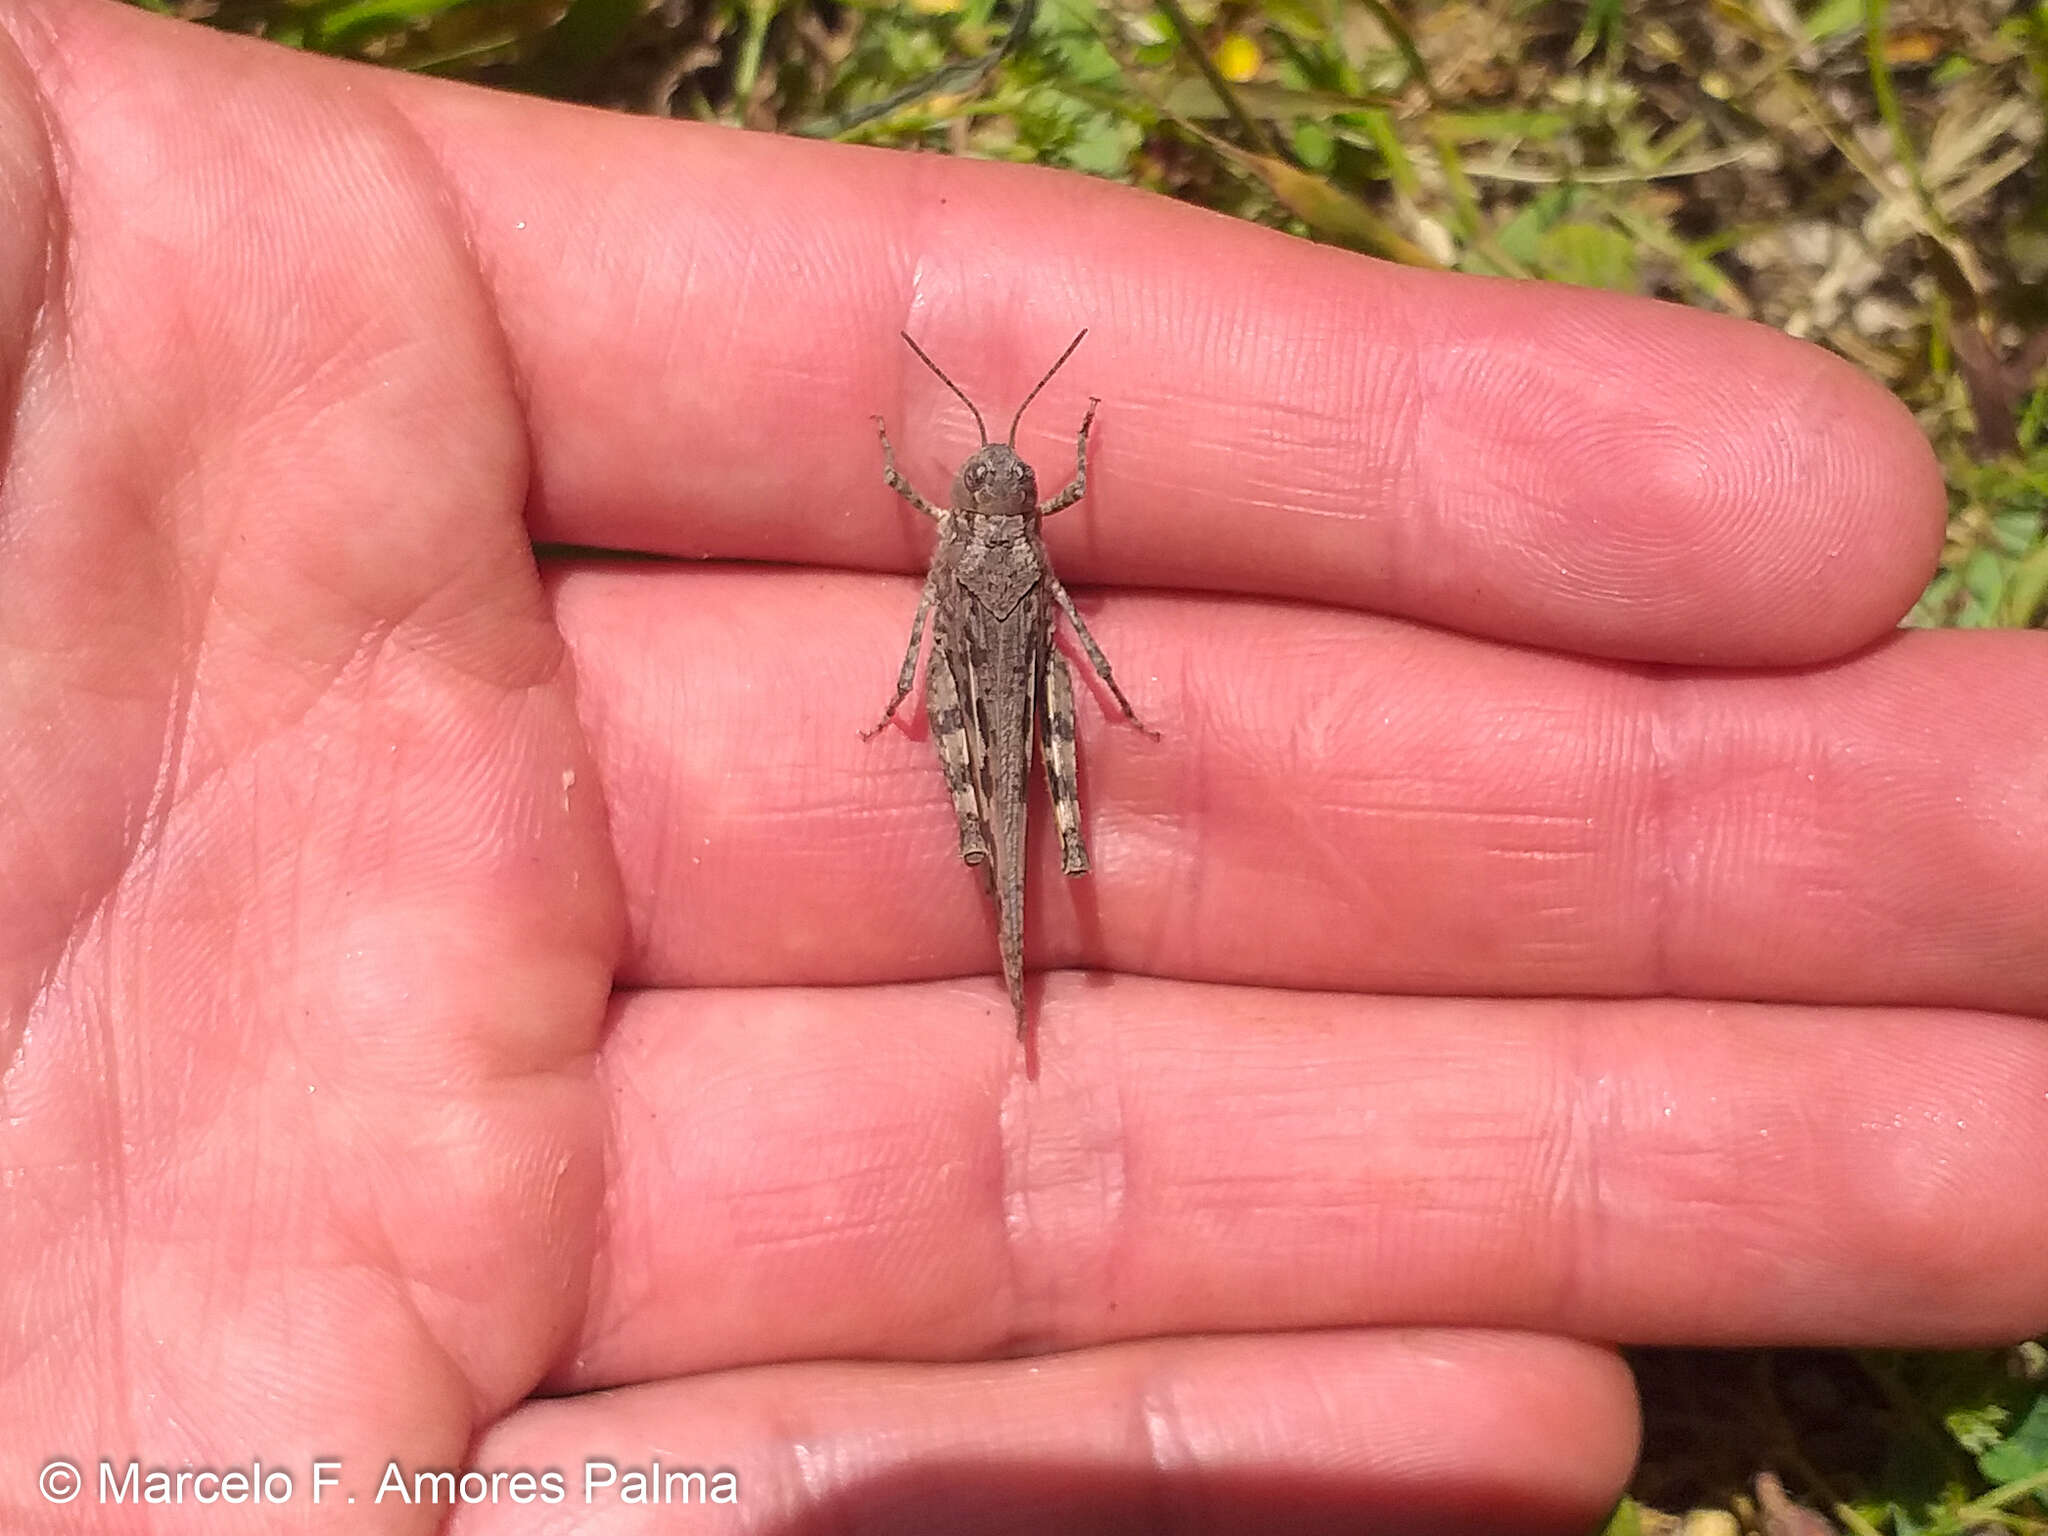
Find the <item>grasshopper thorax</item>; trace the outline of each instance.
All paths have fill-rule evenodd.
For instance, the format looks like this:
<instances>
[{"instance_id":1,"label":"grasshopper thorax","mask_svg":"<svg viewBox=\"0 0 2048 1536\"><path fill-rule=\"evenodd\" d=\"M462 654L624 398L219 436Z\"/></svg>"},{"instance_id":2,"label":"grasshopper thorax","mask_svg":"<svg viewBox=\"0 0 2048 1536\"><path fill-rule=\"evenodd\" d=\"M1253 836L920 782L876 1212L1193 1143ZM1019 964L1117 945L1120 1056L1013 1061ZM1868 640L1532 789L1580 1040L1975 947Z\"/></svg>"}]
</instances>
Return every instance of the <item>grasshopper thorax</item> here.
<instances>
[{"instance_id":1,"label":"grasshopper thorax","mask_svg":"<svg viewBox=\"0 0 2048 1536\"><path fill-rule=\"evenodd\" d=\"M1037 509L1037 488L1034 471L1008 443L995 443L982 446L964 463L954 481L952 496L953 510L968 516L1028 519Z\"/></svg>"}]
</instances>

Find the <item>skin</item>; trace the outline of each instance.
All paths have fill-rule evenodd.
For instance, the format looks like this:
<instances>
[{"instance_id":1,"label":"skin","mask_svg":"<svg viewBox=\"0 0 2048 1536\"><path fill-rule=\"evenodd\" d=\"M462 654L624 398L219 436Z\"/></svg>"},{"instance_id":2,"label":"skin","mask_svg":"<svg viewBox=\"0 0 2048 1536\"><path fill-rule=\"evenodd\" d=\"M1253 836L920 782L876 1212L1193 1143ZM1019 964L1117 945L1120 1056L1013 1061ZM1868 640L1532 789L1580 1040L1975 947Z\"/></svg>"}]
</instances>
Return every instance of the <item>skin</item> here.
<instances>
[{"instance_id":1,"label":"skin","mask_svg":"<svg viewBox=\"0 0 2048 1536\"><path fill-rule=\"evenodd\" d=\"M993 1504L1025 1529L1575 1530L1600 1514L1634 1454L1634 1402L1612 1340L1964 1343L2048 1327L2047 747L2012 703L2048 690L2042 635L1894 634L1940 539L1939 479L1904 412L1844 365L1768 332L1661 305L1399 271L1072 177L637 122L325 64L104 4L0 8L0 387L8 391L0 542L0 1525L22 1531L657 1529L674 1511L583 1503L585 1460L732 1468L743 1495L701 1529L944 1528ZM895 339L910 328L978 399L1012 400L1082 322L1096 332L1019 433L1050 484L1085 394L1101 395L1087 499L1046 535L1134 701L1163 743L1122 728L1078 675L1092 879L1061 883L1046 821L1032 853L1040 1076L1027 1079L989 958L990 920L926 742L858 737L888 682L931 532L879 482L871 414L901 423L907 475L935 484L975 441L961 411ZM45 1503L36 1471L56 1457L290 1468L295 1496L257 1512ZM573 1473L561 1505L371 1503L380 1475L464 1463ZM535 569L531 538L711 558ZM355 1506L310 1500L312 1458L335 1458Z\"/></svg>"}]
</instances>

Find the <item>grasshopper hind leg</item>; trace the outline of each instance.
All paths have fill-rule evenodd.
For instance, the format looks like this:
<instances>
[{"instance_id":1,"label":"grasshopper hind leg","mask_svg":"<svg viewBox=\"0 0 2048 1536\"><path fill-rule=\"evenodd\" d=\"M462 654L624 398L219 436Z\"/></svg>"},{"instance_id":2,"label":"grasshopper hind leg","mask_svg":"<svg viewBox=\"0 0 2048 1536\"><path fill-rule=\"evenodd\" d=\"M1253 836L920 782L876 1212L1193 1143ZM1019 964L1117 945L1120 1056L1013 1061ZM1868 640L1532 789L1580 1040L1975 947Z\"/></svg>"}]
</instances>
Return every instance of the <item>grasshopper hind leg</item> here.
<instances>
[{"instance_id":1,"label":"grasshopper hind leg","mask_svg":"<svg viewBox=\"0 0 2048 1536\"><path fill-rule=\"evenodd\" d=\"M1064 657L1048 641L1042 686L1040 746L1060 848L1062 873L1070 878L1087 874L1091 867L1081 831L1077 773L1076 713L1071 675Z\"/></svg>"},{"instance_id":2,"label":"grasshopper hind leg","mask_svg":"<svg viewBox=\"0 0 2048 1536\"><path fill-rule=\"evenodd\" d=\"M943 650L937 650L928 669L928 717L933 740L955 810L962 861L980 868L985 885L994 886L988 827L968 727L953 670Z\"/></svg>"}]
</instances>

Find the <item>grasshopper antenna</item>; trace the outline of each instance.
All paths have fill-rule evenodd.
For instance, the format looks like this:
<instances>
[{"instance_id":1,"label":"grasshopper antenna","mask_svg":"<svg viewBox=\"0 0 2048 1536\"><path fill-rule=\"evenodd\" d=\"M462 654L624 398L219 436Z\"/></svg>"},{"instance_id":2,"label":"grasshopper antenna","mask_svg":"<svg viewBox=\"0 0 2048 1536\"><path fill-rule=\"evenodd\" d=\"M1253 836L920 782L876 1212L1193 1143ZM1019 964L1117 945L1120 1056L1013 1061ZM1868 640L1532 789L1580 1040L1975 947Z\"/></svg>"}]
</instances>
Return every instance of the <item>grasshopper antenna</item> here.
<instances>
[{"instance_id":1,"label":"grasshopper antenna","mask_svg":"<svg viewBox=\"0 0 2048 1536\"><path fill-rule=\"evenodd\" d=\"M973 403L965 394L924 351L907 332L899 332L902 338L920 359L967 407L975 420L982 445L986 446L988 442L983 418Z\"/></svg>"},{"instance_id":2,"label":"grasshopper antenna","mask_svg":"<svg viewBox=\"0 0 2048 1536\"><path fill-rule=\"evenodd\" d=\"M1078 347L1087 334L1086 327L1076 336L1044 376L1027 396L1014 417L1007 441L1014 448L1015 434L1025 410L1036 396L1059 370Z\"/></svg>"}]
</instances>

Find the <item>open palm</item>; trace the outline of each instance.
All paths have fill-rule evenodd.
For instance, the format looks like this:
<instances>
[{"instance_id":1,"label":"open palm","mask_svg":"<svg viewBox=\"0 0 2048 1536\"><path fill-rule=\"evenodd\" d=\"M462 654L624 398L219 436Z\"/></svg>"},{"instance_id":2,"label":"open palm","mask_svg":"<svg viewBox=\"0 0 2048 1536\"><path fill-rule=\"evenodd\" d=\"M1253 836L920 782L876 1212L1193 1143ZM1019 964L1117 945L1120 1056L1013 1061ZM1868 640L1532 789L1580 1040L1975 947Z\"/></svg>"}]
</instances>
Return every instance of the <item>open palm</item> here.
<instances>
[{"instance_id":1,"label":"open palm","mask_svg":"<svg viewBox=\"0 0 2048 1536\"><path fill-rule=\"evenodd\" d=\"M431 1468L561 1474L561 1499L471 1492L456 1531L670 1528L587 1467L727 1469L745 1528L1122 1528L1574 1529L1612 1497L1633 1453L1633 1400L1605 1340L1964 1341L2048 1324L2048 1212L2029 1178L2048 1149L2043 747L2008 705L2048 684L2040 636L1891 635L1940 537L1940 483L1898 408L1835 361L1764 332L1653 304L1399 272L1072 178L633 122L312 62L81 0L0 12L0 325L11 409L0 514L0 1061L0 1504L9 1530L230 1529L218 1504L108 1508L97 1467L285 1470L290 1490L232 1528L425 1531L452 1517L387 1492ZM862 744L899 656L930 531L882 486L870 415L887 413L912 480L934 495L971 439L962 410L894 339L905 324L998 414L1082 323L1095 334L1027 420L1020 446L1057 483L1084 395L1101 395L1089 499L1049 532L1064 577L1152 589L1081 602L1159 743L1117 728L1082 671L1082 777L1097 874L1069 886L1037 841L1030 936L1039 1072L1022 1071L981 899L920 724ZM698 558L534 563L532 541ZM87 1478L67 1503L36 1479L58 1457Z\"/></svg>"}]
</instances>

